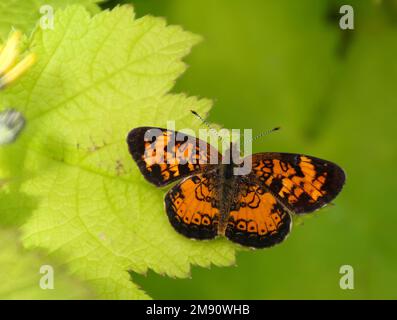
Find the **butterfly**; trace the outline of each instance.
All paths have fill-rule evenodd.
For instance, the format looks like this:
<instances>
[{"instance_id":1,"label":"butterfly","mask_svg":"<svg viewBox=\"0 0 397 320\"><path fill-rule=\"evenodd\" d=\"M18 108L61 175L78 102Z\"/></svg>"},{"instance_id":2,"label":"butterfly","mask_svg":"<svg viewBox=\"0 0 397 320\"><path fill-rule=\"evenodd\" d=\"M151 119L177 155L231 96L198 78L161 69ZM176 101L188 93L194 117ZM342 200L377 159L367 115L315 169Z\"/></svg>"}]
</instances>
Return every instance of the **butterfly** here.
<instances>
[{"instance_id":1,"label":"butterfly","mask_svg":"<svg viewBox=\"0 0 397 320\"><path fill-rule=\"evenodd\" d=\"M241 167L244 162L231 156L237 152L237 146L231 143L229 148L222 156L213 146L199 139L177 131L152 127L138 127L129 132L127 139L129 151L146 180L159 188L178 181L165 195L165 208L169 221L176 231L189 238L198 239L213 239L219 236L226 236L229 240L244 246L256 248L270 247L283 241L290 232L292 224L292 216L312 212L326 205L336 197L343 187L345 180L345 172L335 163L310 156L298 154L267 152L254 154L242 159L251 163L251 169L247 174L241 175L234 174L236 168Z\"/></svg>"}]
</instances>

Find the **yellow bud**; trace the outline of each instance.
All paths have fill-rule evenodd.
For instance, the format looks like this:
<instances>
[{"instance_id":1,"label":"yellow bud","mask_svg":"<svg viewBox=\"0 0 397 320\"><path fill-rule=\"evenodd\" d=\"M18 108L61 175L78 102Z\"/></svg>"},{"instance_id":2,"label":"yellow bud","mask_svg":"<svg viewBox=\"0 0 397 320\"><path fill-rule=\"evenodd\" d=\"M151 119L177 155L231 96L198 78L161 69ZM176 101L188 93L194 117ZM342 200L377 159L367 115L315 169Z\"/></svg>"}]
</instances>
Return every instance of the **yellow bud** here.
<instances>
[{"instance_id":1,"label":"yellow bud","mask_svg":"<svg viewBox=\"0 0 397 320\"><path fill-rule=\"evenodd\" d=\"M9 84L16 79L21 75L35 63L36 59L36 55L32 53L27 56L14 67L9 71L1 78L0 79L0 89L4 87Z\"/></svg>"},{"instance_id":2,"label":"yellow bud","mask_svg":"<svg viewBox=\"0 0 397 320\"><path fill-rule=\"evenodd\" d=\"M0 47L0 89L2 89L9 84L19 77L28 69L34 64L36 60L36 56L32 53L27 55L23 60L16 64L19 53L19 43L22 35L19 31L15 31L8 40L2 50Z\"/></svg>"},{"instance_id":3,"label":"yellow bud","mask_svg":"<svg viewBox=\"0 0 397 320\"><path fill-rule=\"evenodd\" d=\"M14 64L19 52L18 51L18 45L21 37L21 33L19 31L15 31L11 36L6 43L3 50L1 51L0 56L0 76L2 75L9 70L12 65Z\"/></svg>"}]
</instances>

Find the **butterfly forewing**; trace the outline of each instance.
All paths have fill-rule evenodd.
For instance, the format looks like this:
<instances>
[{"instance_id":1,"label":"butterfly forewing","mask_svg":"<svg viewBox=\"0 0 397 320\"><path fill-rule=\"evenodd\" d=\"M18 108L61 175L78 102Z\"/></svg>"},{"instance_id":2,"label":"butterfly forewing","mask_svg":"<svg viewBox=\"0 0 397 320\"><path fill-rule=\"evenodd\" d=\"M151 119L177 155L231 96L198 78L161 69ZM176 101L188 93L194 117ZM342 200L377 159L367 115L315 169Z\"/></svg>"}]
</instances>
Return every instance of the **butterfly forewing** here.
<instances>
[{"instance_id":1,"label":"butterfly forewing","mask_svg":"<svg viewBox=\"0 0 397 320\"><path fill-rule=\"evenodd\" d=\"M131 155L137 163L140 170L147 180L157 186L163 186L185 177L208 169L215 166L211 163L217 163L221 157L219 153L214 147L199 139L182 133L160 128L150 127L140 127L132 130L127 137L127 141Z\"/></svg>"},{"instance_id":2,"label":"butterfly forewing","mask_svg":"<svg viewBox=\"0 0 397 320\"><path fill-rule=\"evenodd\" d=\"M252 160L252 172L250 176L252 180L258 181L263 187L267 189L288 208L295 213L306 213L311 212L322 207L334 199L341 190L345 181L345 173L339 166L331 162L310 156L285 153L259 153L251 156Z\"/></svg>"}]
</instances>

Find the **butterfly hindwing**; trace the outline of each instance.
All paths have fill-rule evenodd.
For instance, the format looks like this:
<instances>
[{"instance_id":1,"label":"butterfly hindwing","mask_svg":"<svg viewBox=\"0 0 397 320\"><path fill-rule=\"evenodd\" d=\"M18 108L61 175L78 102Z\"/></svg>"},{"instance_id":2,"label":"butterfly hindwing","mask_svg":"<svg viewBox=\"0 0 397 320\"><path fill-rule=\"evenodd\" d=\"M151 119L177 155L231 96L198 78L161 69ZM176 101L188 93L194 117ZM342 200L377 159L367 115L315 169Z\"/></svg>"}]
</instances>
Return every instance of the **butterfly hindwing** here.
<instances>
[{"instance_id":1,"label":"butterfly hindwing","mask_svg":"<svg viewBox=\"0 0 397 320\"><path fill-rule=\"evenodd\" d=\"M127 137L127 141L131 155L137 163L140 170L147 180L157 186L163 186L192 174L202 171L211 166L211 163L217 162L222 157L217 150L205 142L197 138L182 133L160 128L150 127L140 127L132 130Z\"/></svg>"},{"instance_id":2,"label":"butterfly hindwing","mask_svg":"<svg viewBox=\"0 0 397 320\"><path fill-rule=\"evenodd\" d=\"M217 233L219 210L219 206L216 192L215 192L211 177L207 174L199 174L187 178L176 185L169 190L165 197L165 206L168 217L171 224L175 230L189 238L202 239L211 239L216 237Z\"/></svg>"},{"instance_id":3,"label":"butterfly hindwing","mask_svg":"<svg viewBox=\"0 0 397 320\"><path fill-rule=\"evenodd\" d=\"M345 181L345 172L337 165L328 161L309 156L303 155L284 153L259 153L252 156L252 171L251 175L252 179L257 179L261 185L268 189L274 196L293 212L298 214L311 212L324 206L335 198L342 188Z\"/></svg>"},{"instance_id":4,"label":"butterfly hindwing","mask_svg":"<svg viewBox=\"0 0 397 320\"><path fill-rule=\"evenodd\" d=\"M284 240L290 231L291 225L291 219L290 215L277 200L273 195L264 188L257 184L250 183L244 186L236 197L230 212L228 223L225 234L227 238L242 245L251 247L260 248L270 247Z\"/></svg>"}]
</instances>

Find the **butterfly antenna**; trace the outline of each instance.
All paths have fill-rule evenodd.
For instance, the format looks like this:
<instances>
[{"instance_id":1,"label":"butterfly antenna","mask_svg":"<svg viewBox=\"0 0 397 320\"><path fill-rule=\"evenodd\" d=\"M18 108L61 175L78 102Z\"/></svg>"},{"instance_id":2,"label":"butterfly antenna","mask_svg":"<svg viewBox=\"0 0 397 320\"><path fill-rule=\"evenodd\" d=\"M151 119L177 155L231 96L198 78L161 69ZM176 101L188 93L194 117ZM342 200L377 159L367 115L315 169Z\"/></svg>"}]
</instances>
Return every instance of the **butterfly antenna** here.
<instances>
[{"instance_id":1,"label":"butterfly antenna","mask_svg":"<svg viewBox=\"0 0 397 320\"><path fill-rule=\"evenodd\" d=\"M220 137L216 129L212 127L211 126L206 120L199 115L196 111L192 110L190 110L193 115L194 115L204 123L210 131L211 132L215 135L220 139L222 140L222 137Z\"/></svg>"},{"instance_id":2,"label":"butterfly antenna","mask_svg":"<svg viewBox=\"0 0 397 320\"><path fill-rule=\"evenodd\" d=\"M262 137L279 130L282 128L280 127L275 127L275 128L268 130L264 132L262 132L245 143L250 143Z\"/></svg>"}]
</instances>

